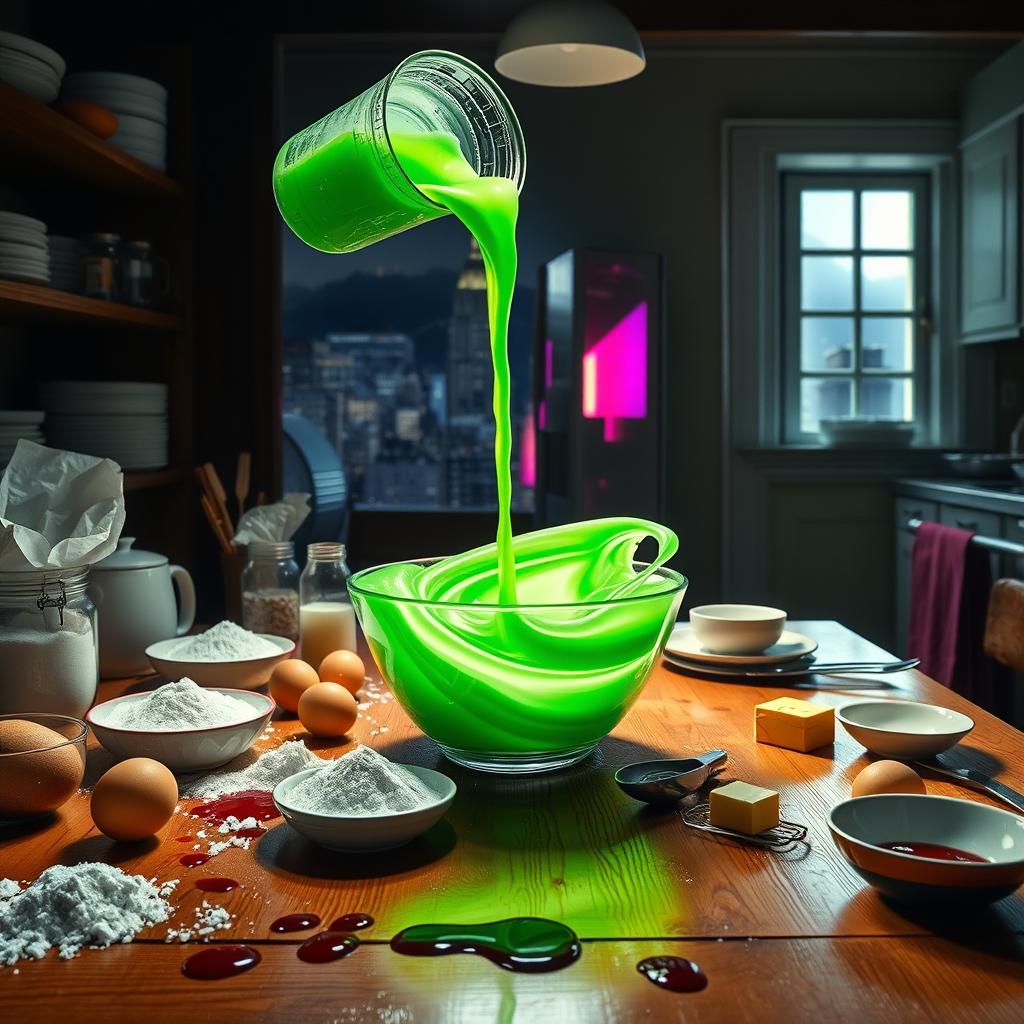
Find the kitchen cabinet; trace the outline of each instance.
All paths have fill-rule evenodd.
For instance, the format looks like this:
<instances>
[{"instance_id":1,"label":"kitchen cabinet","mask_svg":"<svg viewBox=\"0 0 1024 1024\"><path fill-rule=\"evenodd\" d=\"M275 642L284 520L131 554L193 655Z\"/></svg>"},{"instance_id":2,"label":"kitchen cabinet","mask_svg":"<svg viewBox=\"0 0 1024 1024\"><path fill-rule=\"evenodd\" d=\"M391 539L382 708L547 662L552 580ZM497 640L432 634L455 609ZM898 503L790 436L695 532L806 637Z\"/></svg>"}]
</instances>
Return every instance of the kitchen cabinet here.
<instances>
[{"instance_id":1,"label":"kitchen cabinet","mask_svg":"<svg viewBox=\"0 0 1024 1024\"><path fill-rule=\"evenodd\" d=\"M992 340L1017 336L1020 330L1020 304L1021 300L1019 211L1021 186L1019 151L1022 119L1014 118L967 141L961 151L961 333L964 340Z\"/></svg>"}]
</instances>

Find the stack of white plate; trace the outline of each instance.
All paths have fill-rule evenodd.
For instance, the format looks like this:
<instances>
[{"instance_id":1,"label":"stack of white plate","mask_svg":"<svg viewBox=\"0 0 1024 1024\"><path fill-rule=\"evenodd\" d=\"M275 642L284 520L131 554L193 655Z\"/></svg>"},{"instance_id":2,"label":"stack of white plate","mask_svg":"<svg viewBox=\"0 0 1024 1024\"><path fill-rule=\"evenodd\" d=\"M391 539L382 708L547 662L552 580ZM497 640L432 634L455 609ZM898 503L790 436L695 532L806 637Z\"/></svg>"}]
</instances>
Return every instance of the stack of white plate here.
<instances>
[{"instance_id":1,"label":"stack of white plate","mask_svg":"<svg viewBox=\"0 0 1024 1024\"><path fill-rule=\"evenodd\" d=\"M41 388L47 419L47 434L51 445L115 460L125 470L155 469L166 467L168 459L167 386L162 384L133 382L77 382L60 381L44 383Z\"/></svg>"},{"instance_id":2,"label":"stack of white plate","mask_svg":"<svg viewBox=\"0 0 1024 1024\"><path fill-rule=\"evenodd\" d=\"M78 239L66 236L49 235L50 277L51 286L65 292L80 294L84 292L84 268L82 246Z\"/></svg>"},{"instance_id":3,"label":"stack of white plate","mask_svg":"<svg viewBox=\"0 0 1024 1024\"><path fill-rule=\"evenodd\" d=\"M19 440L24 439L33 441L41 444L45 442L41 427L45 416L44 411L0 410L0 466L5 466L9 461Z\"/></svg>"},{"instance_id":4,"label":"stack of white plate","mask_svg":"<svg viewBox=\"0 0 1024 1024\"><path fill-rule=\"evenodd\" d=\"M65 78L62 89L62 97L87 100L109 108L117 115L119 124L117 132L109 139L110 143L163 173L166 167L167 89L155 81L124 73L95 71L73 73Z\"/></svg>"},{"instance_id":5,"label":"stack of white plate","mask_svg":"<svg viewBox=\"0 0 1024 1024\"><path fill-rule=\"evenodd\" d=\"M0 31L0 79L45 103L50 103L57 98L66 69L65 61L52 49L31 39L11 33Z\"/></svg>"},{"instance_id":6,"label":"stack of white plate","mask_svg":"<svg viewBox=\"0 0 1024 1024\"><path fill-rule=\"evenodd\" d=\"M0 277L34 283L47 284L50 279L50 258L45 224L39 220L14 212L0 211Z\"/></svg>"}]
</instances>

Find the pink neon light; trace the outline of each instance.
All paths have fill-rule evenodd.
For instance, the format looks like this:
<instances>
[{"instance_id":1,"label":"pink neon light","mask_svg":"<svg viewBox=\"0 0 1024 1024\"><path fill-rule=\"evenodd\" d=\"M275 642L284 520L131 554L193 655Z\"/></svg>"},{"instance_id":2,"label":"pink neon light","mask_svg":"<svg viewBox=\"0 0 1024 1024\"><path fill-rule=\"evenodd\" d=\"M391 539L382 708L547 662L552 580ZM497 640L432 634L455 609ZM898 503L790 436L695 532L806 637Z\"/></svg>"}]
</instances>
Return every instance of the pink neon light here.
<instances>
[{"instance_id":1,"label":"pink neon light","mask_svg":"<svg viewBox=\"0 0 1024 1024\"><path fill-rule=\"evenodd\" d=\"M551 389L553 382L553 353L554 343L552 339L547 339L544 344L544 385L545 389Z\"/></svg>"},{"instance_id":2,"label":"pink neon light","mask_svg":"<svg viewBox=\"0 0 1024 1024\"><path fill-rule=\"evenodd\" d=\"M604 441L621 442L623 435L621 420L646 417L647 375L647 302L641 302L583 355L582 410L584 418L604 418Z\"/></svg>"},{"instance_id":3,"label":"pink neon light","mask_svg":"<svg viewBox=\"0 0 1024 1024\"><path fill-rule=\"evenodd\" d=\"M532 411L530 410L525 418L521 437L520 460L520 482L527 487L534 487L536 483L536 433Z\"/></svg>"},{"instance_id":4,"label":"pink neon light","mask_svg":"<svg viewBox=\"0 0 1024 1024\"><path fill-rule=\"evenodd\" d=\"M546 400L541 400L538 405L537 424L538 428L542 430L546 429L547 425L546 404Z\"/></svg>"}]
</instances>

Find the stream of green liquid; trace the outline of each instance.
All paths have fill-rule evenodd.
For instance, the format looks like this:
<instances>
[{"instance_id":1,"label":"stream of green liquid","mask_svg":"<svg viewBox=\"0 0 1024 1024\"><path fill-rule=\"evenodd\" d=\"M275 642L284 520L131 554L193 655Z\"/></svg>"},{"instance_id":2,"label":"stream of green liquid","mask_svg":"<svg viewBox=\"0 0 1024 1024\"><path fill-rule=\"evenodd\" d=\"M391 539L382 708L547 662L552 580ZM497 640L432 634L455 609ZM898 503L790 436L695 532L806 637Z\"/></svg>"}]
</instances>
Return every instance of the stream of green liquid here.
<instances>
[{"instance_id":1,"label":"stream of green liquid","mask_svg":"<svg viewBox=\"0 0 1024 1024\"><path fill-rule=\"evenodd\" d=\"M585 751L615 727L641 689L675 619L685 585L656 570L677 551L673 532L641 519L612 519L578 523L513 537L511 529L511 433L508 325L517 267L515 232L518 209L517 185L507 178L479 176L463 156L457 138L442 132L392 133L389 139L403 172L422 194L460 219L478 241L485 264L494 384L493 397L498 523L495 543L427 565L390 565L356 575L349 588L375 660L401 702L420 727L449 751L514 758L563 751ZM348 131L289 162L280 154L275 169L275 192L283 214L299 237L323 251L348 251L354 238L381 238L398 210L406 227L416 202L395 187ZM651 566L638 574L632 560L639 542L653 535L660 549ZM420 223L438 215L424 203L415 215Z\"/></svg>"}]
</instances>

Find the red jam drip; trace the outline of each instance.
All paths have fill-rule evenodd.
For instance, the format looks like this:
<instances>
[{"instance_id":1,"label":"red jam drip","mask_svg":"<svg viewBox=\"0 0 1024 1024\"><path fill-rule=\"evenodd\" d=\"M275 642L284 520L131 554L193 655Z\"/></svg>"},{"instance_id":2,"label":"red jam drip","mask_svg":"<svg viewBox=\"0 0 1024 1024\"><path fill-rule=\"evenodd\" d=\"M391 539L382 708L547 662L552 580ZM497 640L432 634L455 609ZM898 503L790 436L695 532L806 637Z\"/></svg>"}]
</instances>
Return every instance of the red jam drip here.
<instances>
[{"instance_id":1,"label":"red jam drip","mask_svg":"<svg viewBox=\"0 0 1024 1024\"><path fill-rule=\"evenodd\" d=\"M281 816L277 809L270 791L262 790L246 790L223 796L194 808L190 813L194 815L208 820L225 821L230 815L242 820L251 816L258 821L268 821Z\"/></svg>"},{"instance_id":2,"label":"red jam drip","mask_svg":"<svg viewBox=\"0 0 1024 1024\"><path fill-rule=\"evenodd\" d=\"M293 913L277 918L270 926L270 931L278 933L285 933L305 930L317 927L321 922L320 916L313 914Z\"/></svg>"},{"instance_id":3,"label":"red jam drip","mask_svg":"<svg viewBox=\"0 0 1024 1024\"><path fill-rule=\"evenodd\" d=\"M654 984L670 991L690 993L700 991L707 987L708 981L707 977L699 966L690 960L673 956L656 956L644 959L637 964L637 970Z\"/></svg>"},{"instance_id":4,"label":"red jam drip","mask_svg":"<svg viewBox=\"0 0 1024 1024\"><path fill-rule=\"evenodd\" d=\"M435 956L463 953L479 955L510 971L529 973L553 971L570 965L579 958L581 951L579 939L567 925L547 919L521 917L474 925L417 925L404 929L392 938L391 947L395 952L416 956Z\"/></svg>"},{"instance_id":5,"label":"red jam drip","mask_svg":"<svg viewBox=\"0 0 1024 1024\"><path fill-rule=\"evenodd\" d=\"M176 837L176 841L182 843L190 842L194 842L194 837L191 835L185 835Z\"/></svg>"},{"instance_id":6,"label":"red jam drip","mask_svg":"<svg viewBox=\"0 0 1024 1024\"><path fill-rule=\"evenodd\" d=\"M334 931L349 932L370 927L375 923L375 919L370 915L359 912L353 912L341 916L334 920L329 926L329 930Z\"/></svg>"},{"instance_id":7,"label":"red jam drip","mask_svg":"<svg viewBox=\"0 0 1024 1024\"><path fill-rule=\"evenodd\" d=\"M199 878L195 883L196 888L202 891L211 892L224 893L229 892L239 887L240 883L232 878L220 876Z\"/></svg>"},{"instance_id":8,"label":"red jam drip","mask_svg":"<svg viewBox=\"0 0 1024 1024\"><path fill-rule=\"evenodd\" d=\"M354 936L332 931L326 931L313 936L298 947L297 955L300 960L311 963L326 963L340 959L352 953L359 946L359 940Z\"/></svg>"},{"instance_id":9,"label":"red jam drip","mask_svg":"<svg viewBox=\"0 0 1024 1024\"><path fill-rule=\"evenodd\" d=\"M196 853L185 854L179 858L179 863L186 867L196 867L208 862L211 858L209 854L194 852Z\"/></svg>"},{"instance_id":10,"label":"red jam drip","mask_svg":"<svg viewBox=\"0 0 1024 1024\"><path fill-rule=\"evenodd\" d=\"M939 844L919 842L891 841L878 844L881 848L892 851L931 859L954 862L971 863L988 863L987 858L956 848Z\"/></svg>"},{"instance_id":11,"label":"red jam drip","mask_svg":"<svg viewBox=\"0 0 1024 1024\"><path fill-rule=\"evenodd\" d=\"M267 830L258 826L256 827L239 829L230 834L241 838L257 838L263 835Z\"/></svg>"},{"instance_id":12,"label":"red jam drip","mask_svg":"<svg viewBox=\"0 0 1024 1024\"><path fill-rule=\"evenodd\" d=\"M185 976L197 980L218 980L239 974L259 964L262 958L260 953L252 947L245 945L225 945L206 948L187 958L182 965L182 971Z\"/></svg>"}]
</instances>

